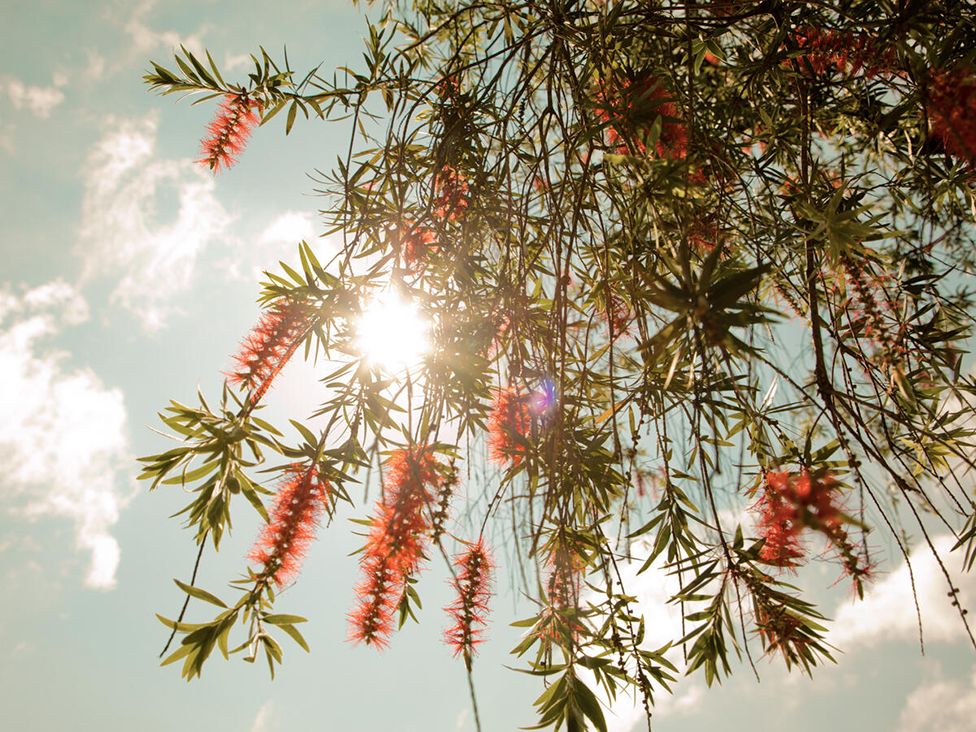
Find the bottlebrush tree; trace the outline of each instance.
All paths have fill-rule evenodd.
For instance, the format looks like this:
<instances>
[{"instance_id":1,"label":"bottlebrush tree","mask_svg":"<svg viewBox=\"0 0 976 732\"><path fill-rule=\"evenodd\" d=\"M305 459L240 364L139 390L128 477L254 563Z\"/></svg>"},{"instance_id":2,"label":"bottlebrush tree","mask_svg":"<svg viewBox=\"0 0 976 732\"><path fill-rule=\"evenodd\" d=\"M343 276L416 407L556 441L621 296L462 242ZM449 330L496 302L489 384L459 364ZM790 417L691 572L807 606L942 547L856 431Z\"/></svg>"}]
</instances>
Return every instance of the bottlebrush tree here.
<instances>
[{"instance_id":1,"label":"bottlebrush tree","mask_svg":"<svg viewBox=\"0 0 976 732\"><path fill-rule=\"evenodd\" d=\"M381 648L419 604L424 566L438 554L448 558L456 596L443 619L446 640L470 672L489 613L496 564L523 562L519 589L537 601L515 653L546 688L536 703L539 727L606 729L601 701L629 691L647 711L677 673L663 649L647 648L644 619L622 579L622 561L678 576L686 671L713 683L730 673L735 657L774 654L806 671L830 657L824 619L803 595L803 564L826 557L860 596L881 561L908 559L908 535L951 529L969 568L976 557L970 416L974 383L962 349L972 334L976 139L976 25L966 3L883 1L832 5L782 1L693 3L585 0L539 3L414 0L373 9L363 68L299 74L260 51L247 78L227 83L214 62L183 50L170 68L155 63L145 79L152 89L220 103L200 157L214 171L231 166L249 137L284 112L286 133L298 121L352 120L349 151L322 183L327 231L342 241L330 262L303 241L295 266L267 276L259 296L265 313L243 342L218 404L171 404L161 416L177 444L143 461L145 480L191 491L183 516L200 549L219 546L234 511L254 509L266 520L230 603L191 582L178 584L187 597L217 605L217 615L198 622L162 618L179 642L163 663L181 661L184 677L197 677L214 650L281 662L280 632L303 645L298 616L277 612L275 591L298 576L301 557L323 519L345 510L367 524L348 620L352 641ZM324 387L290 435L258 416L280 371L297 353L315 361ZM365 324L406 315L427 325L376 358ZM373 507L357 505L352 488L379 468L383 493ZM458 530L462 514L480 533Z\"/></svg>"}]
</instances>

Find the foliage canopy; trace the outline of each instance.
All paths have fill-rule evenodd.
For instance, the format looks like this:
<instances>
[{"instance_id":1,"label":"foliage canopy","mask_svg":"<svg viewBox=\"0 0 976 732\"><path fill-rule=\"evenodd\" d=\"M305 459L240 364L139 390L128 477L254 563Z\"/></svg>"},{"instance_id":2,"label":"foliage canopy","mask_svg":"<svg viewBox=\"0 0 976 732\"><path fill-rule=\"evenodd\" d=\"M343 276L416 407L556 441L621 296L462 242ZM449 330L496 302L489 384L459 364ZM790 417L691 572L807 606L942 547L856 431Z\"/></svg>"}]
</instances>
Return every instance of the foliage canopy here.
<instances>
[{"instance_id":1,"label":"foliage canopy","mask_svg":"<svg viewBox=\"0 0 976 732\"><path fill-rule=\"evenodd\" d=\"M622 560L678 575L686 634L671 641L709 684L729 674L736 657L775 652L806 671L831 656L823 618L792 582L792 571L818 555L832 558L860 595L879 559L870 531L881 529L908 560L906 531L951 530L970 567L976 556L969 407L974 384L962 357L972 330L976 139L976 31L971 5L953 2L664 2L415 0L372 8L362 67L299 74L261 50L244 82L226 83L214 62L182 50L171 69L155 63L145 79L154 90L223 100L201 160L216 170L241 153L252 126L284 115L286 132L304 119L352 122L348 153L319 178L327 227L343 244L323 265L311 244L300 244L298 267L267 275L260 294L266 314L245 342L219 405L171 403L161 417L179 445L144 460L144 479L191 488L193 498L183 514L200 547L219 544L240 494L268 521L232 605L192 584L177 583L188 596L218 606L218 615L201 624L163 619L181 642L164 663L182 661L184 677L197 677L214 649L282 661L275 628L304 646L299 617L275 612L275 589L293 576L320 514L354 502L350 488L378 466L386 473L384 494L366 524L361 605L352 616L354 639L379 646L418 606L422 558L458 549L451 642L470 671L489 592L487 540L505 546L537 608L515 653L547 687L537 700L538 728L606 729L600 699L633 692L648 712L677 672L667 648L646 648L644 618L621 578ZM415 306L430 323L429 349L405 370L370 361L358 344L357 325L375 294L388 290ZM319 364L322 396L289 436L257 416L272 380L297 351ZM275 490L256 478L258 468L281 475Z\"/></svg>"}]
</instances>

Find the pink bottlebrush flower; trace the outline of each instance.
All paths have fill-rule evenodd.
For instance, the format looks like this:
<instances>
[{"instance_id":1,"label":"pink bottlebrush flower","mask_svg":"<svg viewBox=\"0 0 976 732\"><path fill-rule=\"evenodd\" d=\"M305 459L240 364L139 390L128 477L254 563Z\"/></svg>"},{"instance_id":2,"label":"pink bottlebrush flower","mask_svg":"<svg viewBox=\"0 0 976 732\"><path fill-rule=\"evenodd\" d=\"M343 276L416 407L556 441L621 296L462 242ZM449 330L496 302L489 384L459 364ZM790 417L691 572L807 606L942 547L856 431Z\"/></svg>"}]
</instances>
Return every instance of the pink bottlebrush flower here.
<instances>
[{"instance_id":1,"label":"pink bottlebrush flower","mask_svg":"<svg viewBox=\"0 0 976 732\"><path fill-rule=\"evenodd\" d=\"M319 517L327 507L330 490L328 484L321 480L315 467L297 463L288 467L285 473L286 478L279 489L268 521L248 557L263 568L260 574L269 578L280 587L296 575L308 546L314 539Z\"/></svg>"},{"instance_id":2,"label":"pink bottlebrush flower","mask_svg":"<svg viewBox=\"0 0 976 732\"><path fill-rule=\"evenodd\" d=\"M253 406L260 401L271 386L274 380L297 349L309 331L311 316L303 303L287 302L278 304L263 313L258 323L242 343L241 350L234 358L239 368L229 375L231 382L241 384L250 391L250 402Z\"/></svg>"},{"instance_id":3,"label":"pink bottlebrush flower","mask_svg":"<svg viewBox=\"0 0 976 732\"><path fill-rule=\"evenodd\" d=\"M463 216L470 204L470 187L464 175L454 167L445 164L434 177L434 184L433 215L439 220L452 222Z\"/></svg>"},{"instance_id":4,"label":"pink bottlebrush flower","mask_svg":"<svg viewBox=\"0 0 976 732\"><path fill-rule=\"evenodd\" d=\"M488 433L489 455L491 460L500 464L510 463L514 465L520 464L526 447L518 438L527 438L531 429L531 415L529 399L514 388L508 387L497 390L494 407L488 421Z\"/></svg>"},{"instance_id":5,"label":"pink bottlebrush flower","mask_svg":"<svg viewBox=\"0 0 976 732\"><path fill-rule=\"evenodd\" d=\"M659 116L662 121L660 132L654 150L659 158L670 159L683 159L687 156L688 134L678 106L662 81L648 72L643 72L618 84L611 82L604 85L597 94L596 116L601 122L609 123L606 136L608 144L616 148L618 154L648 155L646 136Z\"/></svg>"},{"instance_id":6,"label":"pink bottlebrush flower","mask_svg":"<svg viewBox=\"0 0 976 732\"><path fill-rule=\"evenodd\" d=\"M454 560L458 571L452 582L456 595L455 600L445 609L455 622L445 633L445 641L452 647L455 657L462 654L466 664L470 667L476 646L482 642L485 622L485 615L488 611L488 603L491 596L491 575L493 564L490 556L481 539Z\"/></svg>"},{"instance_id":7,"label":"pink bottlebrush flower","mask_svg":"<svg viewBox=\"0 0 976 732\"><path fill-rule=\"evenodd\" d=\"M237 158L245 147L252 130L258 123L262 104L244 94L227 94L222 102L214 119L208 126L209 136L201 140L201 151L202 157L199 162L208 166L215 174L220 167L229 168L237 162Z\"/></svg>"},{"instance_id":8,"label":"pink bottlebrush flower","mask_svg":"<svg viewBox=\"0 0 976 732\"><path fill-rule=\"evenodd\" d=\"M385 484L386 494L377 507L377 516L370 529L360 563L364 579L357 588L358 606L350 615L350 640L380 647L386 646L393 629L393 618L408 577L419 568L430 540L431 522L429 516L436 502L442 467L428 447L414 447L394 452L388 460Z\"/></svg>"},{"instance_id":9,"label":"pink bottlebrush flower","mask_svg":"<svg viewBox=\"0 0 976 732\"><path fill-rule=\"evenodd\" d=\"M961 66L949 71L936 71L931 74L928 92L927 108L932 131L949 154L966 161L972 165L976 165L976 73L971 67Z\"/></svg>"}]
</instances>

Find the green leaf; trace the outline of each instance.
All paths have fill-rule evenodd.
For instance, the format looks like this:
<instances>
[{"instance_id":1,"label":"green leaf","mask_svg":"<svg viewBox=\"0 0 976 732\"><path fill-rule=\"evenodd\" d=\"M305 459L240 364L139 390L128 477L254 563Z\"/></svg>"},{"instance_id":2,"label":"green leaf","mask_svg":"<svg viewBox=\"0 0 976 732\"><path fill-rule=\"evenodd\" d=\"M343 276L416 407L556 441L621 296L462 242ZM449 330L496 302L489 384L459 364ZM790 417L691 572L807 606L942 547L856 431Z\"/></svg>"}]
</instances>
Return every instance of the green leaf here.
<instances>
[{"instance_id":1,"label":"green leaf","mask_svg":"<svg viewBox=\"0 0 976 732\"><path fill-rule=\"evenodd\" d=\"M174 581L184 592L193 597L226 609L228 607L224 602L214 595L202 589L182 582L174 578Z\"/></svg>"}]
</instances>

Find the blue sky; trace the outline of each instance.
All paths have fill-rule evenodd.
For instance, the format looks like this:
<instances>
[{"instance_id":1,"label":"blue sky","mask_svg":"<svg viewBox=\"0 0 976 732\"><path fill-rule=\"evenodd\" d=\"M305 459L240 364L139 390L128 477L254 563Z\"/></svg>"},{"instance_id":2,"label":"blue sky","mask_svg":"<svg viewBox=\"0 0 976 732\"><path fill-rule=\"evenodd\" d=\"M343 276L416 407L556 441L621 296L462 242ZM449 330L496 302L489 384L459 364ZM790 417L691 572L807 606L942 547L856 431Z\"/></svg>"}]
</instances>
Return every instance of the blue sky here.
<instances>
[{"instance_id":1,"label":"blue sky","mask_svg":"<svg viewBox=\"0 0 976 732\"><path fill-rule=\"evenodd\" d=\"M200 680L189 685L155 659L166 634L152 613L174 614L182 598L169 578L187 579L194 551L189 535L167 517L182 504L177 491L149 493L135 482L134 457L164 448L149 427L168 398L191 400L197 385L215 395L236 344L255 319L258 272L293 257L296 243L321 231L310 171L329 168L346 143L345 124L299 124L288 139L276 122L257 131L239 165L216 178L193 162L213 107L153 97L140 81L150 58L169 64L174 45L210 49L230 79L245 73L244 59L261 44L277 55L286 43L295 68L357 63L364 26L357 9L339 1L289 3L286 9L255 2L6 2L0 51L0 406L0 565L5 601L0 604L0 697L6 730L187 730L472 730L463 670L440 640L447 592L444 574L434 567L422 585L426 612L381 654L345 643L345 615L351 607L357 571L350 518L367 513L363 506L341 514L310 553L301 580L280 599L283 610L309 616L310 656L291 645L274 683L261 666L213 660ZM704 729L741 730L966 730L976 714L976 659L947 600L935 564L920 551L915 568L924 614L927 655L921 657L906 572L896 560L885 566L866 603L854 606L834 567L817 563L803 579L836 622L831 640L846 650L836 667L824 669L811 680L785 674L779 662L760 660L761 685L744 668L720 689L705 691L699 678L686 679L661 705L655 729L670 732ZM507 623L532 611L507 588L504 555L492 628L475 672L485 730L507 730L532 723L537 681L504 668L519 633ZM200 582L216 590L239 573L258 524L244 510L219 556L208 555ZM313 368L296 364L275 389L269 413L279 418L307 413ZM661 605L667 586L654 572L635 581L653 638L673 635L677 618ZM615 732L629 731L634 714L620 701L610 717ZM962 577L963 599L976 597L976 582ZM318 238L323 254L333 245Z\"/></svg>"}]
</instances>

